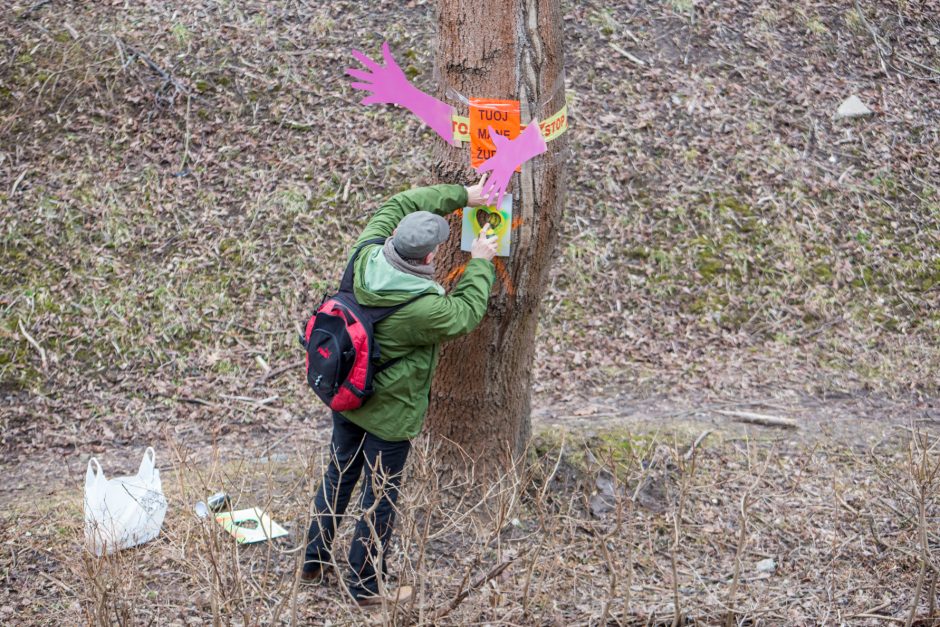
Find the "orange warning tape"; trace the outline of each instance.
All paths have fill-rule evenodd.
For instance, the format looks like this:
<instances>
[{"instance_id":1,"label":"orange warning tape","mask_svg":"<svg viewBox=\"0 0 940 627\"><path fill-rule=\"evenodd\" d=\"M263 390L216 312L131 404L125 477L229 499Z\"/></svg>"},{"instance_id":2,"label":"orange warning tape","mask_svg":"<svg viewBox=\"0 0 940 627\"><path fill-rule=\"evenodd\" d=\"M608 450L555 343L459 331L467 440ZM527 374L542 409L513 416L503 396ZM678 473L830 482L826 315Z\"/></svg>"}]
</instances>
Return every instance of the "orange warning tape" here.
<instances>
[{"instance_id":1,"label":"orange warning tape","mask_svg":"<svg viewBox=\"0 0 940 627\"><path fill-rule=\"evenodd\" d=\"M568 129L567 104L561 110L547 119L539 122L539 126L546 141L554 140ZM470 117L454 115L452 118L452 125L455 140L461 142L468 142L471 140L470 131ZM525 129L524 125L520 127L520 131Z\"/></svg>"}]
</instances>

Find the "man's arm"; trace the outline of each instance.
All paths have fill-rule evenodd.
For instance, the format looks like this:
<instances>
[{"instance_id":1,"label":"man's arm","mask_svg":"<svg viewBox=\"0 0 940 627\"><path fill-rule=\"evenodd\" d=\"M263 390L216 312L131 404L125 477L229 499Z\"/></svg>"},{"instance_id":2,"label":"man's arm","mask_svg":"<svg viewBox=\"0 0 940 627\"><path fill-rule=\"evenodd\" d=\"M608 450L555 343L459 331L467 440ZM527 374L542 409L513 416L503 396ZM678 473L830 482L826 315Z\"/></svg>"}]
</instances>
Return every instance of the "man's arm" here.
<instances>
[{"instance_id":1,"label":"man's arm","mask_svg":"<svg viewBox=\"0 0 940 627\"><path fill-rule=\"evenodd\" d=\"M468 334L478 326L486 312L491 289L495 278L495 270L492 263L485 259L471 259L457 285L448 295L439 297L429 296L422 300L430 301L427 309L422 308L422 319L406 327L409 335L408 343L416 346L436 344Z\"/></svg>"},{"instance_id":2,"label":"man's arm","mask_svg":"<svg viewBox=\"0 0 940 627\"><path fill-rule=\"evenodd\" d=\"M468 189L461 185L440 184L432 186L412 189L397 194L386 201L371 219L357 241L355 247L370 239L390 237L402 218L411 213L422 210L445 216L457 209L466 206L468 201Z\"/></svg>"},{"instance_id":3,"label":"man's arm","mask_svg":"<svg viewBox=\"0 0 940 627\"><path fill-rule=\"evenodd\" d=\"M412 331L410 341L416 345L435 344L453 339L469 333L480 323L486 311L492 286L495 278L495 270L492 262L498 246L497 238L489 235L489 225L485 225L471 247L471 257L458 284L449 295L432 299L424 320L409 327Z\"/></svg>"}]
</instances>

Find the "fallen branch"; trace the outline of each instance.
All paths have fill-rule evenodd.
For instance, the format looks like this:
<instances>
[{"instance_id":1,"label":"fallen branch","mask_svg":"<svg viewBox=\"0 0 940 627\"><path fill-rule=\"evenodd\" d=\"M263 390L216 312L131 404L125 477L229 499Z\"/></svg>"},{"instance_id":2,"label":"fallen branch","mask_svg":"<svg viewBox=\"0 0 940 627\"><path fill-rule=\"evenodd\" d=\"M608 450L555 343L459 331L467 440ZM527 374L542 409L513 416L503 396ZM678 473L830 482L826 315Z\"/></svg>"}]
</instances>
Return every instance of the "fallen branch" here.
<instances>
[{"instance_id":1,"label":"fallen branch","mask_svg":"<svg viewBox=\"0 0 940 627\"><path fill-rule=\"evenodd\" d=\"M633 63L640 66L645 66L646 64L643 60L630 53L616 44L610 43L611 47L617 52Z\"/></svg>"},{"instance_id":2,"label":"fallen branch","mask_svg":"<svg viewBox=\"0 0 940 627\"><path fill-rule=\"evenodd\" d=\"M76 593L74 589L63 582L59 579L51 575L44 572L40 571L39 574L51 582L56 584L60 586L70 594L75 595Z\"/></svg>"},{"instance_id":3,"label":"fallen branch","mask_svg":"<svg viewBox=\"0 0 940 627\"><path fill-rule=\"evenodd\" d=\"M519 555L509 560L500 563L483 576L471 582L469 586L462 590L449 602L447 606L440 609L433 615L434 619L438 620L446 616L459 606L470 594L501 574L504 570L525 553L524 552Z\"/></svg>"},{"instance_id":4,"label":"fallen branch","mask_svg":"<svg viewBox=\"0 0 940 627\"><path fill-rule=\"evenodd\" d=\"M859 618L870 618L877 619L881 621L895 622L896 623L904 624L906 620L895 617L887 615L879 614L873 614L864 613L855 615L852 617Z\"/></svg>"},{"instance_id":5,"label":"fallen branch","mask_svg":"<svg viewBox=\"0 0 940 627\"><path fill-rule=\"evenodd\" d=\"M46 353L42 346L28 333L23 325L22 320L18 320L19 329L22 334L30 345L34 347L39 353L41 360L43 371L47 371L47 360Z\"/></svg>"},{"instance_id":6,"label":"fallen branch","mask_svg":"<svg viewBox=\"0 0 940 627\"><path fill-rule=\"evenodd\" d=\"M13 196L21 183L25 177L29 170L27 169L23 171L15 181L10 191L9 196Z\"/></svg>"},{"instance_id":7,"label":"fallen branch","mask_svg":"<svg viewBox=\"0 0 940 627\"><path fill-rule=\"evenodd\" d=\"M687 461L691 459L696 449L702 442L711 432L711 430L705 430L700 434L685 453L682 458Z\"/></svg>"},{"instance_id":8,"label":"fallen branch","mask_svg":"<svg viewBox=\"0 0 940 627\"><path fill-rule=\"evenodd\" d=\"M263 384L276 377L288 371L305 365L305 360L301 360L267 372L258 382L259 384Z\"/></svg>"},{"instance_id":9,"label":"fallen branch","mask_svg":"<svg viewBox=\"0 0 940 627\"><path fill-rule=\"evenodd\" d=\"M51 3L51 0L39 0L25 11L19 16L21 19L25 19L29 17L33 13L44 6Z\"/></svg>"},{"instance_id":10,"label":"fallen branch","mask_svg":"<svg viewBox=\"0 0 940 627\"><path fill-rule=\"evenodd\" d=\"M725 410L715 410L716 413L734 418L736 422L740 422L771 427L776 427L788 429L795 429L799 428L798 423L793 419L749 412Z\"/></svg>"},{"instance_id":11,"label":"fallen branch","mask_svg":"<svg viewBox=\"0 0 940 627\"><path fill-rule=\"evenodd\" d=\"M122 39L118 38L117 41L121 54L125 50L129 53L127 64L135 58L143 62L148 68L161 77L164 81L157 91L157 97L158 101L162 97L162 93L169 87L173 88L173 94L166 99L170 105L175 103L176 95L181 93L188 96L193 97L188 88L169 72L160 67L155 61L142 51L128 44Z\"/></svg>"}]
</instances>

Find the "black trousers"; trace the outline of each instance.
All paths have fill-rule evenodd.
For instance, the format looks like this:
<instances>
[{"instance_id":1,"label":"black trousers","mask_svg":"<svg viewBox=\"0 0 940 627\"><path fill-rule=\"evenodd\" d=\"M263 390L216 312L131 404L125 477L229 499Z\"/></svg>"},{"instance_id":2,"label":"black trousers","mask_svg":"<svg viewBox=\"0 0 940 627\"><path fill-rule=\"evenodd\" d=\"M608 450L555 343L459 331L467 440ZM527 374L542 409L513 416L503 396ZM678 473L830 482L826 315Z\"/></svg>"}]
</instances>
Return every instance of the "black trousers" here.
<instances>
[{"instance_id":1,"label":"black trousers","mask_svg":"<svg viewBox=\"0 0 940 627\"><path fill-rule=\"evenodd\" d=\"M308 532L304 569L308 571L331 564L331 549L337 525L346 510L355 487L364 470L365 479L362 489L361 506L364 513L357 523L348 558L350 569L345 575L346 583L352 595L357 598L379 594L376 572L380 564L383 577L387 571L387 553L391 539L395 516L395 508L401 483L402 472L410 447L410 441L390 442L370 434L334 411L329 463L314 500L314 516Z\"/></svg>"}]
</instances>

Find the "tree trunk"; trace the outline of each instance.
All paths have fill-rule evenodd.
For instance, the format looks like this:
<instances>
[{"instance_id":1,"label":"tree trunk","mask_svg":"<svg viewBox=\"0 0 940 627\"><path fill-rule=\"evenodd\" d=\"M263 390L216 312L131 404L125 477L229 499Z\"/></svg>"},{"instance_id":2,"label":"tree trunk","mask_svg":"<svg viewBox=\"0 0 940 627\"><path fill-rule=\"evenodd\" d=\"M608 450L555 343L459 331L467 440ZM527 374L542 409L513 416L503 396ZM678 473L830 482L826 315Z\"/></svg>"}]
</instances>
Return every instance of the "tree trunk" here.
<instances>
[{"instance_id":1,"label":"tree trunk","mask_svg":"<svg viewBox=\"0 0 940 627\"><path fill-rule=\"evenodd\" d=\"M445 467L456 468L473 461L478 473L488 477L504 468L523 453L530 435L530 398L539 305L546 286L564 205L567 133L548 143L548 152L526 163L512 182L514 224L510 258L497 258L497 274L487 315L476 331L444 346L432 389L427 429L443 446L441 453ZM439 0L436 70L442 98L456 106L458 113L466 116L468 97L520 100L523 125L534 119L545 120L565 105L561 0ZM479 178L469 167L469 147L465 144L459 148L441 146L435 173L441 182L474 181ZM460 222L452 218L452 240L438 260L438 278L447 285L453 282L454 273L467 261L467 253L459 250Z\"/></svg>"}]
</instances>

